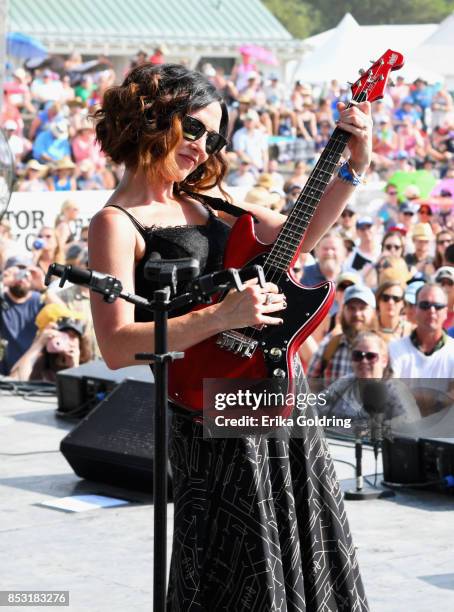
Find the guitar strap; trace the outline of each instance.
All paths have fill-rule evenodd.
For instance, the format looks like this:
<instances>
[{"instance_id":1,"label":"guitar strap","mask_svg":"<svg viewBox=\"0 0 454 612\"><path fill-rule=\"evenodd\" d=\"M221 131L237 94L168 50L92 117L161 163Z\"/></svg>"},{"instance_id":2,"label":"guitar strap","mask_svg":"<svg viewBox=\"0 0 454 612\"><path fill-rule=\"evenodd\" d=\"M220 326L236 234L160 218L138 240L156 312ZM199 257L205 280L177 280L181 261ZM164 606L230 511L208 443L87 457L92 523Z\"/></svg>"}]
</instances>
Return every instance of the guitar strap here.
<instances>
[{"instance_id":1,"label":"guitar strap","mask_svg":"<svg viewBox=\"0 0 454 612\"><path fill-rule=\"evenodd\" d=\"M181 188L186 194L202 203L209 206L215 210L224 212L235 217L239 217L245 214L250 214L254 220L255 223L258 223L258 219L249 211L230 203L224 199L190 191L184 188Z\"/></svg>"}]
</instances>

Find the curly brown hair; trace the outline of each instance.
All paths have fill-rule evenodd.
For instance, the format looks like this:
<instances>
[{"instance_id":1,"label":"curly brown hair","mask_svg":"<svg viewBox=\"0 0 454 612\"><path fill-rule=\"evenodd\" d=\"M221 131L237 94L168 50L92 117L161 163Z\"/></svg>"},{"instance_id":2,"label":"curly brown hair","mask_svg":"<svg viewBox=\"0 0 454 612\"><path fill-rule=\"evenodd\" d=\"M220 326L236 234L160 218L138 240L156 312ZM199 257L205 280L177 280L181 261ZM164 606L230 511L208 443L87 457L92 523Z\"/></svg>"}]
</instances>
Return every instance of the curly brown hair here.
<instances>
[{"instance_id":1,"label":"curly brown hair","mask_svg":"<svg viewBox=\"0 0 454 612\"><path fill-rule=\"evenodd\" d=\"M121 85L109 88L105 93L102 105L94 114L96 122L96 136L103 152L118 164L124 163L127 168L142 168L151 179L166 178L175 174L176 161L173 154L182 137L181 121L184 116L207 106L213 102L219 102L222 112L219 132L226 138L228 122L228 111L220 93L202 74L176 64L156 65L147 62L131 70ZM176 191L204 191L220 185L227 171L227 164L221 152L211 156L180 183L175 185Z\"/></svg>"}]
</instances>

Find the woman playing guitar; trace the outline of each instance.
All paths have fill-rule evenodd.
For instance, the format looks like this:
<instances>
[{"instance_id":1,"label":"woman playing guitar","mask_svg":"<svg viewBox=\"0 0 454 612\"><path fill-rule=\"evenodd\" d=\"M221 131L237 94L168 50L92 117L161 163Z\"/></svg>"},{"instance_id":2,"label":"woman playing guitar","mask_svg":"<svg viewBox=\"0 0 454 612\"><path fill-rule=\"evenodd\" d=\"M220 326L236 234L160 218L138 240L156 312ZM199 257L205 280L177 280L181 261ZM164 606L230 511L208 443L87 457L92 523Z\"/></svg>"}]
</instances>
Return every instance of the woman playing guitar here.
<instances>
[{"instance_id":1,"label":"woman playing guitar","mask_svg":"<svg viewBox=\"0 0 454 612\"><path fill-rule=\"evenodd\" d=\"M317 427L306 427L301 438L294 438L291 431L274 432L273 437L257 434L234 438L204 439L199 421L187 409L173 406L170 445L175 507L175 523L167 609L174 611L271 611L368 610L340 492L326 444ZM177 65L141 65L132 70L122 84L107 91L101 108L96 114L98 139L104 152L116 163L125 165L124 177L102 210L91 221L89 237L90 267L121 279L125 290L150 297L154 288L143 280L143 265L151 252L159 252L163 258L197 257L203 273L221 269L223 253L231 226L245 210L256 216L256 235L265 244L275 241L287 217L259 206L241 204L241 209L219 199L226 196L220 187L227 170L222 150L226 142L228 115L220 95L202 75ZM263 287L249 280L243 292L232 291L221 301L198 310L180 312L169 321L169 351L182 351L226 330L261 325L278 326L282 320L278 313L286 308L285 297L271 281ZM370 103L362 102L347 108L341 103L338 127L349 134L350 166L328 184L307 229L302 248L309 252L341 213L371 158L371 130ZM121 299L108 306L98 295L92 295L92 309L98 342L107 365L113 369L135 364L134 354L148 351L154 335L154 323Z\"/></svg>"}]
</instances>

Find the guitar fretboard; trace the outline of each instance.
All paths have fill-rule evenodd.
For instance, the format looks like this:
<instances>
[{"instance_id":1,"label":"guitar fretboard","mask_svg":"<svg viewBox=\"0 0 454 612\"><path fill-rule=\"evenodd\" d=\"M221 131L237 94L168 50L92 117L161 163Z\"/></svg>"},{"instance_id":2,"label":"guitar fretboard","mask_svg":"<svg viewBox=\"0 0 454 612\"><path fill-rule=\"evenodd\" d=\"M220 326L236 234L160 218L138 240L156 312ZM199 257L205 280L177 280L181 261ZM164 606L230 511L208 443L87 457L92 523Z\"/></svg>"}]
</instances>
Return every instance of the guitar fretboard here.
<instances>
[{"instance_id":1,"label":"guitar fretboard","mask_svg":"<svg viewBox=\"0 0 454 612\"><path fill-rule=\"evenodd\" d=\"M305 232L314 214L320 200L335 171L350 136L346 131L336 127L317 163L311 173L305 186L299 196L280 232L263 266L265 273L271 269L286 271L297 254Z\"/></svg>"}]
</instances>

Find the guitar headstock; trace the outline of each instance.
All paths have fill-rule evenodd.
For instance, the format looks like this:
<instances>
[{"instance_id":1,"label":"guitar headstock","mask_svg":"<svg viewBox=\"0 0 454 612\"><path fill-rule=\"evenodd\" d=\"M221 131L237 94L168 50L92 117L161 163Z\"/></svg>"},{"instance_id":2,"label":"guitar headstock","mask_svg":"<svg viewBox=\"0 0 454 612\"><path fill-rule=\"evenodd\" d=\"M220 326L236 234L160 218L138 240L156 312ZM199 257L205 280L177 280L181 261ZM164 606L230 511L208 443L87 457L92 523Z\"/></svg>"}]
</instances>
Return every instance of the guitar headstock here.
<instances>
[{"instance_id":1,"label":"guitar headstock","mask_svg":"<svg viewBox=\"0 0 454 612\"><path fill-rule=\"evenodd\" d=\"M388 49L379 59L372 64L368 70L362 72L361 76L356 82L351 85L352 95L354 102L360 102L367 101L372 102L383 97L389 74L392 71L400 69L404 63L404 59L401 53Z\"/></svg>"}]
</instances>

